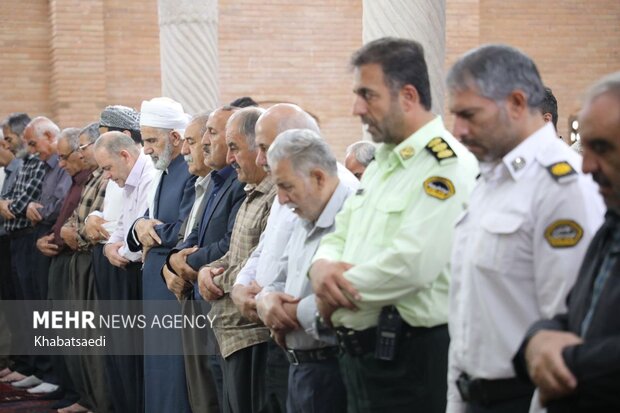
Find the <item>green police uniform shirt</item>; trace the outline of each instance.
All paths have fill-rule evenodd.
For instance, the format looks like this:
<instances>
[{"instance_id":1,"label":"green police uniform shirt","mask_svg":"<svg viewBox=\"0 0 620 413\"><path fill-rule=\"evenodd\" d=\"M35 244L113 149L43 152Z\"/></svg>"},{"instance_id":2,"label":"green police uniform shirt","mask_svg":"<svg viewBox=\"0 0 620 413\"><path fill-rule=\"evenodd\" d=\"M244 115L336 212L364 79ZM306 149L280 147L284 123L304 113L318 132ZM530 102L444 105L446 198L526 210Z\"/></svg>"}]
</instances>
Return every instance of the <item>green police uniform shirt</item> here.
<instances>
[{"instance_id":1,"label":"green police uniform shirt","mask_svg":"<svg viewBox=\"0 0 620 413\"><path fill-rule=\"evenodd\" d=\"M313 260L325 259L350 263L355 266L343 274L361 294L361 301L356 301L357 312L342 308L335 311L332 317L332 324L358 330L376 326L381 307L394 304L405 321L411 326L430 327L447 323L449 279L449 261L454 223L459 214L463 211L478 174L478 164L474 156L446 130L440 117L436 117L398 145L382 144L376 152L375 159L366 170L359 190L349 198L336 218L336 231L324 237Z\"/></svg>"}]
</instances>

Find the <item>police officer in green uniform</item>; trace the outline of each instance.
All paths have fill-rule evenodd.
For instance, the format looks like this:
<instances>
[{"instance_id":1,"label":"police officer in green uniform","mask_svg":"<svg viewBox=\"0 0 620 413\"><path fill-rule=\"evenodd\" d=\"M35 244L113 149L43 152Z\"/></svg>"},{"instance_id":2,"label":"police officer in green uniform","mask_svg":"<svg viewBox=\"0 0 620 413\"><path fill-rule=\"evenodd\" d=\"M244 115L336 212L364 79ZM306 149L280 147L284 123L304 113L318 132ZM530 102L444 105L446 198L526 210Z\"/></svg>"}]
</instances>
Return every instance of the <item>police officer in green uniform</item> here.
<instances>
[{"instance_id":1,"label":"police officer in green uniform","mask_svg":"<svg viewBox=\"0 0 620 413\"><path fill-rule=\"evenodd\" d=\"M336 220L336 231L324 237L314 258L310 273L322 322L335 328L343 353L340 358L340 366L348 394L349 412L383 412L418 411L431 413L445 411L448 338L447 324L450 250L454 221L463 210L478 173L477 160L445 128L441 119L431 112L431 95L427 69L422 46L414 41L384 37L367 44L354 54L351 61L355 76L355 94L354 113L359 116L376 143L381 143L372 162L363 176L360 189L348 199Z\"/></svg>"}]
</instances>

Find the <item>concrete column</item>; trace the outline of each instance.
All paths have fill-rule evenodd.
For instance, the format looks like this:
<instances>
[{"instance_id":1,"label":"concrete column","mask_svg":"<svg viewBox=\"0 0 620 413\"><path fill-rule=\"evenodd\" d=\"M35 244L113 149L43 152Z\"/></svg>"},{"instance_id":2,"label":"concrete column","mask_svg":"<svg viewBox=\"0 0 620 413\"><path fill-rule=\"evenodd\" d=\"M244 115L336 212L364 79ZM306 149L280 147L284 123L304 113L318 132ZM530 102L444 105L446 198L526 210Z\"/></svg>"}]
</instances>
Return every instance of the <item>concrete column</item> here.
<instances>
[{"instance_id":1,"label":"concrete column","mask_svg":"<svg viewBox=\"0 0 620 413\"><path fill-rule=\"evenodd\" d=\"M218 69L218 7L217 0L158 0L160 36L161 62L162 95L172 98L182 103L186 112L192 114L215 108L219 102Z\"/></svg>"},{"instance_id":2,"label":"concrete column","mask_svg":"<svg viewBox=\"0 0 620 413\"><path fill-rule=\"evenodd\" d=\"M415 40L422 44L425 50L425 56L429 72L432 95L432 110L438 114L443 114L444 102L444 84L446 5L444 0L363 0L363 42L366 43L381 37L389 36L405 38Z\"/></svg>"}]
</instances>

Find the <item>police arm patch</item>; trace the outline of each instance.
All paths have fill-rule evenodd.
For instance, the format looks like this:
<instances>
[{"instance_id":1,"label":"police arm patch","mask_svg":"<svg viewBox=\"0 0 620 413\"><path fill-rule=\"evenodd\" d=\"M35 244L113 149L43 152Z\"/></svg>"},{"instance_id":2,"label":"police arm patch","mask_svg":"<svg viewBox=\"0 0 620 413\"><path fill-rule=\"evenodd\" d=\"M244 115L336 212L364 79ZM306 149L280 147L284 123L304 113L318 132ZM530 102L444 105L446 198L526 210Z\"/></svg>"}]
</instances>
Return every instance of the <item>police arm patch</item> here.
<instances>
[{"instance_id":1,"label":"police arm patch","mask_svg":"<svg viewBox=\"0 0 620 413\"><path fill-rule=\"evenodd\" d=\"M433 176L424 181L423 188L426 193L431 196L439 199L444 200L449 198L455 194L455 189L453 183L449 179L437 176Z\"/></svg>"},{"instance_id":2,"label":"police arm patch","mask_svg":"<svg viewBox=\"0 0 620 413\"><path fill-rule=\"evenodd\" d=\"M554 222L546 228L544 236L547 241L552 248L568 248L577 245L583 236L583 229L578 223L572 220L559 220Z\"/></svg>"}]
</instances>

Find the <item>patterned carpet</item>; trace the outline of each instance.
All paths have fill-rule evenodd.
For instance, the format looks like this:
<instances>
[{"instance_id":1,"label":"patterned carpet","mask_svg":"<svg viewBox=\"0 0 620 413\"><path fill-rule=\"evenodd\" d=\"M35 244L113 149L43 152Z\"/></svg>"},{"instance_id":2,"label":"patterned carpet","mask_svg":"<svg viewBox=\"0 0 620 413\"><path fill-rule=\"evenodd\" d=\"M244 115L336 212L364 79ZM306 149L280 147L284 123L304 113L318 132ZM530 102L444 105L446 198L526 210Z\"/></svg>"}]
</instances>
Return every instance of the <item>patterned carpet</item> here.
<instances>
[{"instance_id":1,"label":"patterned carpet","mask_svg":"<svg viewBox=\"0 0 620 413\"><path fill-rule=\"evenodd\" d=\"M30 394L25 390L18 390L12 387L10 384L0 383L0 413L46 413L55 412L49 406L55 403L55 400L42 400L41 396L34 396Z\"/></svg>"}]
</instances>

